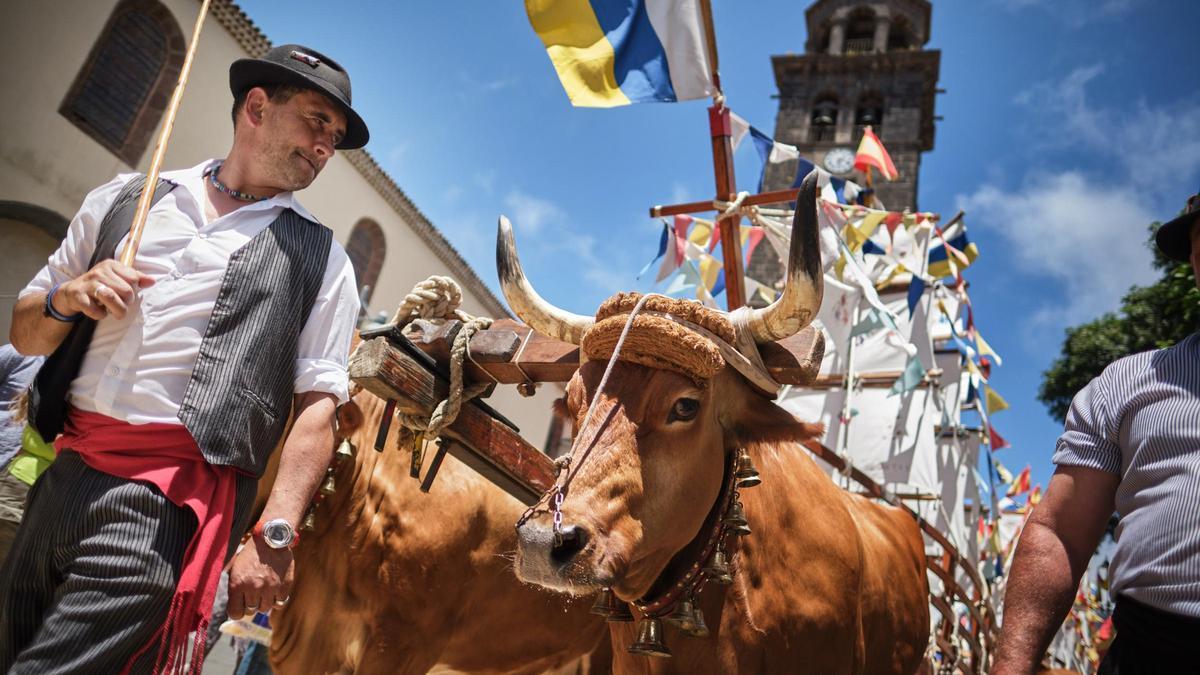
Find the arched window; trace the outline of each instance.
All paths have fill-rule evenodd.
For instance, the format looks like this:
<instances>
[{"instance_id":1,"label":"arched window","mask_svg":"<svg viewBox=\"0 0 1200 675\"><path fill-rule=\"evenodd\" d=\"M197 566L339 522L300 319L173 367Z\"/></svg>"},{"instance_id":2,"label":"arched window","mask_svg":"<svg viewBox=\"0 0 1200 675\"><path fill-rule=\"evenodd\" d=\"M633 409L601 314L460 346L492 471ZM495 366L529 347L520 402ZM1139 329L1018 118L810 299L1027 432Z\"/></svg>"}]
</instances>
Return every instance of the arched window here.
<instances>
[{"instance_id":1,"label":"arched window","mask_svg":"<svg viewBox=\"0 0 1200 675\"><path fill-rule=\"evenodd\" d=\"M374 221L365 217L355 224L345 247L356 276L358 290L365 305L369 300L376 286L386 253L386 242L382 228Z\"/></svg>"},{"instance_id":2,"label":"arched window","mask_svg":"<svg viewBox=\"0 0 1200 675\"><path fill-rule=\"evenodd\" d=\"M883 99L878 93L866 93L859 98L855 111L854 123L855 127L855 143L861 138L863 129L867 126L871 126L874 133L878 136L882 136L883 110Z\"/></svg>"},{"instance_id":3,"label":"arched window","mask_svg":"<svg viewBox=\"0 0 1200 675\"><path fill-rule=\"evenodd\" d=\"M897 17L892 21L888 35L888 40L887 51L894 51L907 50L915 48L915 40L910 22L907 17L901 15Z\"/></svg>"},{"instance_id":4,"label":"arched window","mask_svg":"<svg viewBox=\"0 0 1200 675\"><path fill-rule=\"evenodd\" d=\"M813 105L810 123L810 142L833 142L835 138L839 107L837 98L830 93L818 97Z\"/></svg>"},{"instance_id":5,"label":"arched window","mask_svg":"<svg viewBox=\"0 0 1200 675\"><path fill-rule=\"evenodd\" d=\"M844 54L865 54L874 52L874 41L876 18L874 11L866 7L856 9L849 15L846 26Z\"/></svg>"},{"instance_id":6,"label":"arched window","mask_svg":"<svg viewBox=\"0 0 1200 675\"><path fill-rule=\"evenodd\" d=\"M167 8L156 0L122 0L114 10L58 111L83 131L130 166L136 165L158 125L174 88L185 55L185 41L177 23Z\"/></svg>"}]
</instances>

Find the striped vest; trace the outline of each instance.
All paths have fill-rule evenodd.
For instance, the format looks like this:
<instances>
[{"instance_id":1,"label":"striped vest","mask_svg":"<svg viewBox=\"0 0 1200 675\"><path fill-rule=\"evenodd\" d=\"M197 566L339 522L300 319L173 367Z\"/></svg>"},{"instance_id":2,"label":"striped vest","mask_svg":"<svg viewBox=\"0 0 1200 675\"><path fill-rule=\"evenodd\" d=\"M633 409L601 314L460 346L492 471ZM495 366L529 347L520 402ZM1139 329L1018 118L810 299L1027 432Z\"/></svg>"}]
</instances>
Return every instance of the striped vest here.
<instances>
[{"instance_id":1,"label":"striped vest","mask_svg":"<svg viewBox=\"0 0 1200 675\"><path fill-rule=\"evenodd\" d=\"M231 466L257 477L263 473L268 459L283 435L291 412L299 338L320 288L328 260L333 231L285 209L272 224L231 256L178 415L199 445L207 462Z\"/></svg>"}]
</instances>

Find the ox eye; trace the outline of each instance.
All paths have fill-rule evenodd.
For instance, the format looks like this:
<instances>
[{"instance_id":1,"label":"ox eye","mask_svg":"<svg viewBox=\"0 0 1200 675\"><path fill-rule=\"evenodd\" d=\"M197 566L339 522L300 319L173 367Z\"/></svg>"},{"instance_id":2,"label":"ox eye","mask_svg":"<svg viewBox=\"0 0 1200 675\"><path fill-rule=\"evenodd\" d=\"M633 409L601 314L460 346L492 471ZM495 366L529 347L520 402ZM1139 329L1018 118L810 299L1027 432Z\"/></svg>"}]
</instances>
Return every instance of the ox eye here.
<instances>
[{"instance_id":1,"label":"ox eye","mask_svg":"<svg viewBox=\"0 0 1200 675\"><path fill-rule=\"evenodd\" d=\"M674 404L668 416L668 423L676 421L690 421L696 417L700 409L700 403L698 400L689 398L680 398Z\"/></svg>"}]
</instances>

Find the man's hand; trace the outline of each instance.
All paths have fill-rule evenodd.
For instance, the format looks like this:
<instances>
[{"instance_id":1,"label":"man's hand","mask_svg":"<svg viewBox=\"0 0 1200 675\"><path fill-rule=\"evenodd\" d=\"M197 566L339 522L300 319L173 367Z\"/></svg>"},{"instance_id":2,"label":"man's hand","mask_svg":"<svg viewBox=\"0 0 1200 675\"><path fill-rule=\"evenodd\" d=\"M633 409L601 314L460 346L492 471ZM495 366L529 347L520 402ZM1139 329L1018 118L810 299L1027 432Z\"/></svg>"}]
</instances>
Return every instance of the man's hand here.
<instances>
[{"instance_id":1,"label":"man's hand","mask_svg":"<svg viewBox=\"0 0 1200 675\"><path fill-rule=\"evenodd\" d=\"M228 616L235 619L253 615L257 611L266 611L283 606L289 599L294 577L294 561L291 549L272 549L258 536L253 536L232 559L229 574Z\"/></svg>"},{"instance_id":2,"label":"man's hand","mask_svg":"<svg viewBox=\"0 0 1200 675\"><path fill-rule=\"evenodd\" d=\"M54 308L61 313L67 315L82 313L97 321L109 315L120 320L125 317L129 306L135 299L136 289L145 288L155 284L150 276L110 259L102 261L82 275L59 286L52 301Z\"/></svg>"}]
</instances>

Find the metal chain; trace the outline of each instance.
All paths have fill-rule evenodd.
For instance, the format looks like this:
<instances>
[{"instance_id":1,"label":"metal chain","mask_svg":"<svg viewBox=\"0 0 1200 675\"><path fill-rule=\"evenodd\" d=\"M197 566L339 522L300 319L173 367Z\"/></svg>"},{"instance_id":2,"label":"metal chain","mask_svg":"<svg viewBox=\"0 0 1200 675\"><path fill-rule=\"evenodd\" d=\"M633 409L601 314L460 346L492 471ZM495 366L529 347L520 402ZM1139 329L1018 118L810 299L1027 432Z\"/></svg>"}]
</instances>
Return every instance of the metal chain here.
<instances>
[{"instance_id":1,"label":"metal chain","mask_svg":"<svg viewBox=\"0 0 1200 675\"><path fill-rule=\"evenodd\" d=\"M562 532L562 524L563 520L562 505L564 499L564 495L562 490L556 486L552 501L553 503L552 510L554 546L557 547L561 546L563 541Z\"/></svg>"}]
</instances>

